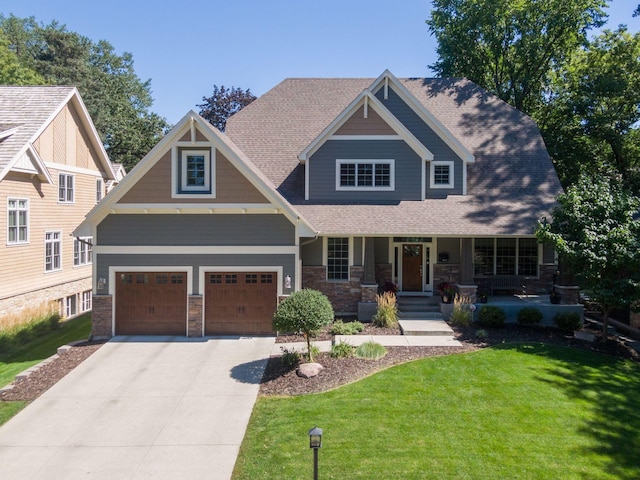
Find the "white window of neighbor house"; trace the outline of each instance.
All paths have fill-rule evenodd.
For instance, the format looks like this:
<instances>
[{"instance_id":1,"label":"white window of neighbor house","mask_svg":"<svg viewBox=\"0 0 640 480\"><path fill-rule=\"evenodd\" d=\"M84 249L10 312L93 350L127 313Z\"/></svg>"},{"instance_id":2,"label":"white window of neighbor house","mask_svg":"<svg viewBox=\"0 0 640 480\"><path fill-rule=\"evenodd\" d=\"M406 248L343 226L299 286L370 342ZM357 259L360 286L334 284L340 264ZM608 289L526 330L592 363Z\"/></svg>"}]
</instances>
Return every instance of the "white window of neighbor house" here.
<instances>
[{"instance_id":1,"label":"white window of neighbor house","mask_svg":"<svg viewBox=\"0 0 640 480\"><path fill-rule=\"evenodd\" d=\"M104 183L102 178L97 178L96 181L96 203L101 201L104 195Z\"/></svg>"},{"instance_id":2,"label":"white window of neighbor house","mask_svg":"<svg viewBox=\"0 0 640 480\"><path fill-rule=\"evenodd\" d=\"M74 176L70 174L64 174L60 173L59 176L59 199L58 199L60 203L74 203Z\"/></svg>"},{"instance_id":3,"label":"white window of neighbor house","mask_svg":"<svg viewBox=\"0 0 640 480\"><path fill-rule=\"evenodd\" d=\"M78 266L87 265L92 263L92 237L84 237L80 238L74 238L74 266Z\"/></svg>"},{"instance_id":4,"label":"white window of neighbor house","mask_svg":"<svg viewBox=\"0 0 640 480\"><path fill-rule=\"evenodd\" d=\"M454 188L454 161L430 161L430 188Z\"/></svg>"},{"instance_id":5,"label":"white window of neighbor house","mask_svg":"<svg viewBox=\"0 0 640 480\"><path fill-rule=\"evenodd\" d=\"M86 291L82 292L82 311L84 312L88 311L92 309L92 293L89 289L89 291Z\"/></svg>"},{"instance_id":6,"label":"white window of neighbor house","mask_svg":"<svg viewBox=\"0 0 640 480\"><path fill-rule=\"evenodd\" d=\"M45 232L45 271L50 272L60 270L62 269L61 260L61 232L58 231L54 232Z\"/></svg>"},{"instance_id":7,"label":"white window of neighbor house","mask_svg":"<svg viewBox=\"0 0 640 480\"><path fill-rule=\"evenodd\" d=\"M68 296L66 297L65 302L65 317L70 317L76 315L77 311L77 295L73 294L75 295Z\"/></svg>"},{"instance_id":8,"label":"white window of neighbor house","mask_svg":"<svg viewBox=\"0 0 640 480\"><path fill-rule=\"evenodd\" d=\"M7 206L7 244L21 244L28 243L29 239L28 233L29 211L29 199L21 199L9 198Z\"/></svg>"}]
</instances>

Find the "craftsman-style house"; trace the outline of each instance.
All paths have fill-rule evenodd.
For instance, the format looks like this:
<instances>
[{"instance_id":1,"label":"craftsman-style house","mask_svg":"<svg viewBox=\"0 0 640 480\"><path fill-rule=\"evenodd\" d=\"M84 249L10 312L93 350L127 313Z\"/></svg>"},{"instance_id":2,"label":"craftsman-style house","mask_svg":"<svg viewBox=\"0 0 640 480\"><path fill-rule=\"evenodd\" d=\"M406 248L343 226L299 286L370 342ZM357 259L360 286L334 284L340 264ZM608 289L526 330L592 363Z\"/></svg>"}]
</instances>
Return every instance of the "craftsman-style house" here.
<instances>
[{"instance_id":1,"label":"craftsman-style house","mask_svg":"<svg viewBox=\"0 0 640 480\"><path fill-rule=\"evenodd\" d=\"M287 79L229 119L225 135L216 130L194 112L190 112L88 216L75 235L93 238L94 270L94 335L103 336L129 333L199 335L272 333L271 319L279 297L308 286L327 293L338 314L357 314L360 306L373 303L378 289L392 285L403 295L433 295L441 281L451 281L472 295L482 279L506 276L526 276L530 290L547 290L557 269L553 250L538 244L533 233L536 220L549 214L562 188L534 121L466 79L398 79L386 70L378 79Z\"/></svg>"}]
</instances>

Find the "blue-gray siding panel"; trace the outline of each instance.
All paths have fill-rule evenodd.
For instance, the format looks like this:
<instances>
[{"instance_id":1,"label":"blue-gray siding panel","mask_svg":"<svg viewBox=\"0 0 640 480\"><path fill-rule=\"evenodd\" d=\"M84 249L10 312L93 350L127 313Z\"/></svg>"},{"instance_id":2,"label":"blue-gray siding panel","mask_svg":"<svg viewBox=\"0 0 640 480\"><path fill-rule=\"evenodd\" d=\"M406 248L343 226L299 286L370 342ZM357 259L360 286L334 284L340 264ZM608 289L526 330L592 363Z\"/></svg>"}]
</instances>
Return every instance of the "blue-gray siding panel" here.
<instances>
[{"instance_id":1,"label":"blue-gray siding panel","mask_svg":"<svg viewBox=\"0 0 640 480\"><path fill-rule=\"evenodd\" d=\"M402 140L329 140L312 156L308 164L309 172L309 196L311 201L349 202L354 201L392 202L404 200L421 200L422 190L421 184L422 168L421 161L418 155ZM391 191L336 191L336 159L360 160L393 159L395 166L395 189Z\"/></svg>"},{"instance_id":2,"label":"blue-gray siding panel","mask_svg":"<svg viewBox=\"0 0 640 480\"><path fill-rule=\"evenodd\" d=\"M322 237L319 237L313 241L310 239L301 239L301 258L304 266L321 266L323 258L323 241Z\"/></svg>"},{"instance_id":3,"label":"blue-gray siding panel","mask_svg":"<svg viewBox=\"0 0 640 480\"><path fill-rule=\"evenodd\" d=\"M97 231L97 244L115 246L161 246L165 245L178 246L222 246L226 245L241 246L278 246L295 244L295 228L284 215L270 214L223 215L189 214L162 215L150 214L108 215L99 225Z\"/></svg>"},{"instance_id":4,"label":"blue-gray siding panel","mask_svg":"<svg viewBox=\"0 0 640 480\"><path fill-rule=\"evenodd\" d=\"M454 174L455 172L454 184L455 188L451 189L429 189L429 169L427 169L427 177L426 181L427 193L427 198L439 198L448 195L460 195L463 191L463 162L458 156L432 129L428 127L414 111L394 92L392 88L388 88L388 99L384 99L382 87L375 95L395 117L424 145L429 149L434 156L434 160L439 161L454 161ZM482 128L482 125L478 125L474 128Z\"/></svg>"},{"instance_id":5,"label":"blue-gray siding panel","mask_svg":"<svg viewBox=\"0 0 640 480\"><path fill-rule=\"evenodd\" d=\"M199 290L199 268L203 266L210 267L238 267L283 266L283 278L287 275L291 276L292 285L296 285L295 272L295 255L280 254L272 255L257 254L231 255L149 255L113 254L100 254L95 257L97 278L109 278L109 266L134 267L167 267L178 266L193 267L193 291L189 294L197 294ZM108 294L108 284L104 290L99 290L98 294ZM285 291L283 285L283 293L290 293L290 291ZM284 278L278 280L284 281Z\"/></svg>"}]
</instances>

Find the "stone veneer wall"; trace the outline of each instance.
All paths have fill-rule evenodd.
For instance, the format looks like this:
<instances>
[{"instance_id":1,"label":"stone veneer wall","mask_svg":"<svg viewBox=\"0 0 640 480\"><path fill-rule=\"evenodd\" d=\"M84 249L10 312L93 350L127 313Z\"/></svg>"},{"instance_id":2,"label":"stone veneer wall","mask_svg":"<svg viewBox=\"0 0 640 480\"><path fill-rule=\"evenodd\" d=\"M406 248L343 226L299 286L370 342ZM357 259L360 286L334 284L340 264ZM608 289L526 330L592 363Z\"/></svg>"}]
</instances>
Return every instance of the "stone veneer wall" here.
<instances>
[{"instance_id":1,"label":"stone veneer wall","mask_svg":"<svg viewBox=\"0 0 640 480\"><path fill-rule=\"evenodd\" d=\"M363 266L354 266L350 267L350 277L349 281L326 281L326 267L322 266L303 266L302 271L302 284L303 288L310 288L320 291L328 297L332 304L336 314L356 314L358 310L358 302L362 301L362 294L361 283L363 276Z\"/></svg>"},{"instance_id":2,"label":"stone veneer wall","mask_svg":"<svg viewBox=\"0 0 640 480\"><path fill-rule=\"evenodd\" d=\"M92 288L91 277L86 278L38 290L0 300L0 311L3 314L18 313L24 309L55 301L93 289ZM78 312L80 309L82 298L80 297L77 302Z\"/></svg>"},{"instance_id":3,"label":"stone veneer wall","mask_svg":"<svg viewBox=\"0 0 640 480\"><path fill-rule=\"evenodd\" d=\"M93 338L108 338L112 337L112 316L113 300L111 295L94 295L92 301L93 310L92 317L92 332L91 334Z\"/></svg>"},{"instance_id":4,"label":"stone veneer wall","mask_svg":"<svg viewBox=\"0 0 640 480\"><path fill-rule=\"evenodd\" d=\"M390 263L385 264L375 264L375 275L376 283L381 286L388 282L389 283L393 283L392 266Z\"/></svg>"},{"instance_id":5,"label":"stone veneer wall","mask_svg":"<svg viewBox=\"0 0 640 480\"><path fill-rule=\"evenodd\" d=\"M433 273L434 279L433 283L434 287L434 294L438 289L438 285L443 282L459 283L461 274L461 269L460 264L438 263L433 266Z\"/></svg>"},{"instance_id":6,"label":"stone veneer wall","mask_svg":"<svg viewBox=\"0 0 640 480\"><path fill-rule=\"evenodd\" d=\"M188 337L203 337L203 295L189 295L188 300Z\"/></svg>"}]
</instances>

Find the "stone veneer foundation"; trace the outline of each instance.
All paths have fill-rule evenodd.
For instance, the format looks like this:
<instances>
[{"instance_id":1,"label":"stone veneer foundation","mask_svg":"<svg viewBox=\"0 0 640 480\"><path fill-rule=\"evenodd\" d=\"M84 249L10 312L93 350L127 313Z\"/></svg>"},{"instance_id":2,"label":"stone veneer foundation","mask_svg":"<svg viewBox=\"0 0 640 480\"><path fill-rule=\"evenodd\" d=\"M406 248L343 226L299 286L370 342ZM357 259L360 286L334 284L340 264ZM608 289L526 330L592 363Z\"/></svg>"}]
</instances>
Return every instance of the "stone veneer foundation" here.
<instances>
[{"instance_id":1,"label":"stone veneer foundation","mask_svg":"<svg viewBox=\"0 0 640 480\"><path fill-rule=\"evenodd\" d=\"M113 303L112 295L93 295L92 332L91 334L94 339L102 339L112 337L112 325Z\"/></svg>"},{"instance_id":2,"label":"stone veneer foundation","mask_svg":"<svg viewBox=\"0 0 640 480\"><path fill-rule=\"evenodd\" d=\"M188 298L188 337L203 337L203 295L190 295Z\"/></svg>"}]
</instances>

